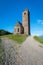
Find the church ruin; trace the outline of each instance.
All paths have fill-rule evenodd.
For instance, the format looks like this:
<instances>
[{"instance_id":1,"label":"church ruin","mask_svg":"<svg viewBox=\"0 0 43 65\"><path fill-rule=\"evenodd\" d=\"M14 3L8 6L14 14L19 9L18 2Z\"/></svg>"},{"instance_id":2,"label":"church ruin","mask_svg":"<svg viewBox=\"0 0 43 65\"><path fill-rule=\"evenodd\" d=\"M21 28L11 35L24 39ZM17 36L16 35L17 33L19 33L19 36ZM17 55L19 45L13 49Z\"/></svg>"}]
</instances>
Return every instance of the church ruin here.
<instances>
[{"instance_id":1,"label":"church ruin","mask_svg":"<svg viewBox=\"0 0 43 65\"><path fill-rule=\"evenodd\" d=\"M22 13L22 23L21 23L18 21L15 26L14 28L15 34L25 34L30 35L30 12L28 10L24 10Z\"/></svg>"}]
</instances>

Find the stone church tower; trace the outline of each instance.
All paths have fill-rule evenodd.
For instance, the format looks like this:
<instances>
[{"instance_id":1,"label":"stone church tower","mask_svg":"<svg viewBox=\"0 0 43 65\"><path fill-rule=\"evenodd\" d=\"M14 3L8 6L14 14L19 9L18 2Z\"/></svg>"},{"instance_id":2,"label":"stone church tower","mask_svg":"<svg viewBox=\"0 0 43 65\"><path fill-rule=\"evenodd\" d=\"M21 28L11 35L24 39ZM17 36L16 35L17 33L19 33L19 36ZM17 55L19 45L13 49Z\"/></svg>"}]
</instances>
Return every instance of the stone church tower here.
<instances>
[{"instance_id":1,"label":"stone church tower","mask_svg":"<svg viewBox=\"0 0 43 65\"><path fill-rule=\"evenodd\" d=\"M15 26L14 28L15 34L25 34L30 35L30 12L28 10L24 10L22 13L22 23L21 23L18 21Z\"/></svg>"},{"instance_id":2,"label":"stone church tower","mask_svg":"<svg viewBox=\"0 0 43 65\"><path fill-rule=\"evenodd\" d=\"M26 34L30 35L30 12L28 10L24 10L22 14L22 22L24 29L24 34Z\"/></svg>"}]
</instances>

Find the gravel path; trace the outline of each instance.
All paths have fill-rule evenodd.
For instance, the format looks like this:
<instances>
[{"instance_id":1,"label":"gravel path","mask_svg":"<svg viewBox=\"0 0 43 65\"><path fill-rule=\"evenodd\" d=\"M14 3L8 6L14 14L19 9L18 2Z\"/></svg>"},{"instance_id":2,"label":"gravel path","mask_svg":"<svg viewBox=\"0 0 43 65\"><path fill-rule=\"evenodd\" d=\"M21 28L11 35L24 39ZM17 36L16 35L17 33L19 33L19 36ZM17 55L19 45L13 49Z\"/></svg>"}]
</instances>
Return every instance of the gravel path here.
<instances>
[{"instance_id":1,"label":"gravel path","mask_svg":"<svg viewBox=\"0 0 43 65\"><path fill-rule=\"evenodd\" d=\"M4 62L3 60L3 65L17 65L17 58L19 47L21 45L19 45L13 41L8 39L9 38L2 38L2 42L3 52L3 58Z\"/></svg>"},{"instance_id":2,"label":"gravel path","mask_svg":"<svg viewBox=\"0 0 43 65\"><path fill-rule=\"evenodd\" d=\"M43 46L41 44L34 40L32 36L28 37L27 39L22 45L19 51L19 56L21 56L21 61L22 59L21 64L22 65L43 65L43 48L39 46Z\"/></svg>"},{"instance_id":3,"label":"gravel path","mask_svg":"<svg viewBox=\"0 0 43 65\"><path fill-rule=\"evenodd\" d=\"M2 39L2 44L4 51L4 57L3 55L5 65L43 65L43 45L38 42L34 40L32 36L30 36L20 45L16 44L15 42L6 38Z\"/></svg>"}]
</instances>

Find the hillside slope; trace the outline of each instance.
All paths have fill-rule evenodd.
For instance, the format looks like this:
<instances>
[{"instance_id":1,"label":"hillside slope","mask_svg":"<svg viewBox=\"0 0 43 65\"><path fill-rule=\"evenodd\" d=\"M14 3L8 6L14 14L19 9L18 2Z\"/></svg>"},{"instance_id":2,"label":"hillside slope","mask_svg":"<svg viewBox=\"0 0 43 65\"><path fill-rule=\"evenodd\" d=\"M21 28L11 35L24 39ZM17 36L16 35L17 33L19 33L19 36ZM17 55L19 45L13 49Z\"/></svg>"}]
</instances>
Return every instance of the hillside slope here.
<instances>
[{"instance_id":1,"label":"hillside slope","mask_svg":"<svg viewBox=\"0 0 43 65\"><path fill-rule=\"evenodd\" d=\"M4 35L11 34L10 32L6 31L1 29L0 32L0 36Z\"/></svg>"}]
</instances>

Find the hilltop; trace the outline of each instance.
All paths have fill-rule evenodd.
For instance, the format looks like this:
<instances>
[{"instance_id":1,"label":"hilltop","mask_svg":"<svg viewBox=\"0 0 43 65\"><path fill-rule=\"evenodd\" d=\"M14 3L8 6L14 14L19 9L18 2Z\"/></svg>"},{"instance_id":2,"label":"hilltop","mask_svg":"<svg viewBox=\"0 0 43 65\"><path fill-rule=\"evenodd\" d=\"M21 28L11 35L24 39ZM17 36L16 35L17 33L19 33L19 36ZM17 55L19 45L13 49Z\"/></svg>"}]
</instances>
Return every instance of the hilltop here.
<instances>
[{"instance_id":1,"label":"hilltop","mask_svg":"<svg viewBox=\"0 0 43 65\"><path fill-rule=\"evenodd\" d=\"M11 33L2 29L0 31L0 36L5 35L11 34Z\"/></svg>"}]
</instances>

